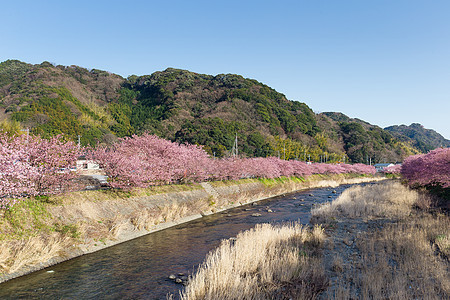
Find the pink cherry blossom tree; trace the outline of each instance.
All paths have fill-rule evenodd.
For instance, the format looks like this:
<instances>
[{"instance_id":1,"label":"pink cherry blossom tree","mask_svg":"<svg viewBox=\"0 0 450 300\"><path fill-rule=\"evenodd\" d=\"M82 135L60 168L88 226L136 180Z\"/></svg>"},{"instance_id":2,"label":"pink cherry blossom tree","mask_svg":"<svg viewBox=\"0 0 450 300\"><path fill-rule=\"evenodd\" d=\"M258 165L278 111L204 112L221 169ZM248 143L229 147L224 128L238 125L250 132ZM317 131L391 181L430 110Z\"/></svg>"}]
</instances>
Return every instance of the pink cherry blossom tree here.
<instances>
[{"instance_id":1,"label":"pink cherry blossom tree","mask_svg":"<svg viewBox=\"0 0 450 300\"><path fill-rule=\"evenodd\" d=\"M383 173L388 174L400 174L401 172L402 166L401 164L397 164L395 165L383 168Z\"/></svg>"},{"instance_id":2,"label":"pink cherry blossom tree","mask_svg":"<svg viewBox=\"0 0 450 300\"><path fill-rule=\"evenodd\" d=\"M450 148L441 148L432 151L427 154L410 156L411 157L406 158L402 165L401 172L405 179L407 179L410 185L417 186L425 186L429 185L436 186L440 186L444 188L450 188Z\"/></svg>"},{"instance_id":3,"label":"pink cherry blossom tree","mask_svg":"<svg viewBox=\"0 0 450 300\"><path fill-rule=\"evenodd\" d=\"M151 185L167 184L179 182L202 181L208 178L210 167L210 160L208 154L199 146L184 144L178 144L158 137L154 135L145 134L141 136L135 135L131 137L121 138L116 144L111 147L99 147L91 153L91 157L96 160L105 171L108 177L109 183L112 187L119 188L145 187Z\"/></svg>"},{"instance_id":4,"label":"pink cherry blossom tree","mask_svg":"<svg viewBox=\"0 0 450 300\"><path fill-rule=\"evenodd\" d=\"M17 199L28 196L37 195L55 194L70 190L73 185L73 179L77 176L76 172L71 172L70 168L76 166L76 160L82 150L72 142L64 140L63 136L56 136L48 140L35 136L9 136L4 133L0 133L0 208L8 207L15 203Z\"/></svg>"}]
</instances>

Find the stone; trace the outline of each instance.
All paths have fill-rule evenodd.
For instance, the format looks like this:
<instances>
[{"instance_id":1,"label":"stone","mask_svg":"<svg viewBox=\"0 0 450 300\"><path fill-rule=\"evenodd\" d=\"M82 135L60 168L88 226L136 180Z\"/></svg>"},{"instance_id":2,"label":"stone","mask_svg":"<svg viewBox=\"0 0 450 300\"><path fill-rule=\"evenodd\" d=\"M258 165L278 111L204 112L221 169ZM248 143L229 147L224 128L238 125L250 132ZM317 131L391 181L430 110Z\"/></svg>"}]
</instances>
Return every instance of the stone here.
<instances>
[{"instance_id":1,"label":"stone","mask_svg":"<svg viewBox=\"0 0 450 300\"><path fill-rule=\"evenodd\" d=\"M179 284L183 283L183 281L179 278L177 278L176 277L175 282Z\"/></svg>"},{"instance_id":2,"label":"stone","mask_svg":"<svg viewBox=\"0 0 450 300\"><path fill-rule=\"evenodd\" d=\"M185 276L185 273L180 272L179 274L178 272L178 276Z\"/></svg>"},{"instance_id":3,"label":"stone","mask_svg":"<svg viewBox=\"0 0 450 300\"><path fill-rule=\"evenodd\" d=\"M337 193L336 190L333 190L332 193L335 194Z\"/></svg>"},{"instance_id":4,"label":"stone","mask_svg":"<svg viewBox=\"0 0 450 300\"><path fill-rule=\"evenodd\" d=\"M332 198L332 196L328 196L328 198Z\"/></svg>"},{"instance_id":5,"label":"stone","mask_svg":"<svg viewBox=\"0 0 450 300\"><path fill-rule=\"evenodd\" d=\"M270 209L267 209L267 213L268 212L270 213L274 211Z\"/></svg>"},{"instance_id":6,"label":"stone","mask_svg":"<svg viewBox=\"0 0 450 300\"><path fill-rule=\"evenodd\" d=\"M259 213L255 213L251 215L254 217L259 217L262 215Z\"/></svg>"},{"instance_id":7,"label":"stone","mask_svg":"<svg viewBox=\"0 0 450 300\"><path fill-rule=\"evenodd\" d=\"M353 241L347 238L344 238L343 241L344 244L348 246L351 246L353 243Z\"/></svg>"},{"instance_id":8,"label":"stone","mask_svg":"<svg viewBox=\"0 0 450 300\"><path fill-rule=\"evenodd\" d=\"M176 276L173 274L172 274L168 276L169 279L174 280L176 279Z\"/></svg>"},{"instance_id":9,"label":"stone","mask_svg":"<svg viewBox=\"0 0 450 300\"><path fill-rule=\"evenodd\" d=\"M310 198L311 197L315 196L313 194L309 194Z\"/></svg>"}]
</instances>

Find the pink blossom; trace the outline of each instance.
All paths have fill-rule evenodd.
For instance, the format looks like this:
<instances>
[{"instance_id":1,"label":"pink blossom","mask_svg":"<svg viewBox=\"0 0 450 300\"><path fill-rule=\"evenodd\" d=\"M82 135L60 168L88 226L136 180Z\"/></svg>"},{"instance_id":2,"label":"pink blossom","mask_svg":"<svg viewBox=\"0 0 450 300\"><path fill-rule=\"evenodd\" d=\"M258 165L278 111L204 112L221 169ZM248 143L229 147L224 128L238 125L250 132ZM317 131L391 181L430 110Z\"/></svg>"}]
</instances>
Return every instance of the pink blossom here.
<instances>
[{"instance_id":1,"label":"pink blossom","mask_svg":"<svg viewBox=\"0 0 450 300\"><path fill-rule=\"evenodd\" d=\"M395 165L383 168L383 173L388 174L400 174L401 172L402 166L401 164L397 164Z\"/></svg>"},{"instance_id":2,"label":"pink blossom","mask_svg":"<svg viewBox=\"0 0 450 300\"><path fill-rule=\"evenodd\" d=\"M112 147L99 147L92 153L91 157L97 160L108 176L110 186L116 188L131 188L135 186L144 187L152 185L167 184L181 182L200 182L206 180L234 180L242 178L276 178L282 176L307 176L313 174L335 174L344 173L375 174L375 167L360 164L354 165L313 164L309 165L303 162L294 160L288 161L274 157L262 158L242 158L236 157L232 158L216 159L210 158L201 147L187 144L179 144L162 139L154 135L145 134L121 139Z\"/></svg>"},{"instance_id":3,"label":"pink blossom","mask_svg":"<svg viewBox=\"0 0 450 300\"><path fill-rule=\"evenodd\" d=\"M69 190L73 185L73 179L77 176L75 172L70 172L70 168L74 166L77 158L80 153L80 149L72 142L68 142L64 141L62 136L56 136L48 140L35 136L14 136L10 137L5 134L0 134L0 208L4 208L12 206L20 198L25 196L36 195L55 194Z\"/></svg>"},{"instance_id":4,"label":"pink blossom","mask_svg":"<svg viewBox=\"0 0 450 300\"><path fill-rule=\"evenodd\" d=\"M409 156L411 157L406 158L402 165L401 174L408 180L409 184L422 186L431 185L439 185L445 188L450 187L450 148L440 148L429 152L428 154Z\"/></svg>"}]
</instances>

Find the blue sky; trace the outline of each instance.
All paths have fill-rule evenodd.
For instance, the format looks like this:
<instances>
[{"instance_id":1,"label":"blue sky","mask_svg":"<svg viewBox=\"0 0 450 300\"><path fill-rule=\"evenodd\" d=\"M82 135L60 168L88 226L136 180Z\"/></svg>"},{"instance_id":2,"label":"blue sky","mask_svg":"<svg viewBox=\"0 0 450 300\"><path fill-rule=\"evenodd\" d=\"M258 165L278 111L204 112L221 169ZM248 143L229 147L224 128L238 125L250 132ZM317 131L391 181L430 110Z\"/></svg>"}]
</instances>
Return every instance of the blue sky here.
<instances>
[{"instance_id":1,"label":"blue sky","mask_svg":"<svg viewBox=\"0 0 450 300\"><path fill-rule=\"evenodd\" d=\"M450 1L383 0L359 1L244 1L113 1L17 1L0 1L0 60L17 59L31 63L51 62L63 65L72 65L107 70L124 76L149 74L172 67L208 74L233 73L258 80L285 94L288 99L306 102L315 112L338 111L383 127L396 124L419 123L436 130L450 140Z\"/></svg>"}]
</instances>

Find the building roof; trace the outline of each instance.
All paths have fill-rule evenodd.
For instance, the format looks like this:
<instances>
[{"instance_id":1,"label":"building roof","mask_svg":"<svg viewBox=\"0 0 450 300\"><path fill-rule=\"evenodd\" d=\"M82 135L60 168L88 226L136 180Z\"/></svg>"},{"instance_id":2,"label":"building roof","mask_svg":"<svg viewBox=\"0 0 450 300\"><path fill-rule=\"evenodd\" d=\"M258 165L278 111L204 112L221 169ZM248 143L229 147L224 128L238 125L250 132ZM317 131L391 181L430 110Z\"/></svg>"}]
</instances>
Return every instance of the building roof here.
<instances>
[{"instance_id":1,"label":"building roof","mask_svg":"<svg viewBox=\"0 0 450 300\"><path fill-rule=\"evenodd\" d=\"M389 163L377 163L379 164L374 164L374 167L385 167L390 166L395 164Z\"/></svg>"}]
</instances>

